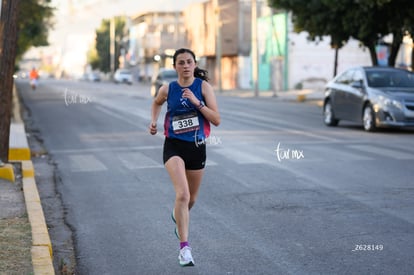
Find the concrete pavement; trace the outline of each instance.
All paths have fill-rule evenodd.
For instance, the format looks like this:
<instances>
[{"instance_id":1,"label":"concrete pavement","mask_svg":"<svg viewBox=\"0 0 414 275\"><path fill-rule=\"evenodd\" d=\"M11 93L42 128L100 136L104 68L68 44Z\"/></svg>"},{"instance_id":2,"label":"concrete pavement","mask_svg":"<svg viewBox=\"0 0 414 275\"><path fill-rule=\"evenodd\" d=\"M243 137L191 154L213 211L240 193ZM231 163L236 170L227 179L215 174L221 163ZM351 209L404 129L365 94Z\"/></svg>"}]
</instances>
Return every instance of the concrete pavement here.
<instances>
[{"instance_id":1,"label":"concrete pavement","mask_svg":"<svg viewBox=\"0 0 414 275\"><path fill-rule=\"evenodd\" d=\"M54 274L52 246L47 228L39 194L35 180L35 172L31 158L31 154L26 135L24 123L20 116L20 107L16 91L14 89L13 104L13 120L11 125L9 159L13 163L19 163L21 168L19 175L21 174L23 183L24 202L32 230L32 244L31 251L34 274ZM275 98L275 100L295 102L322 102L323 94L322 90L293 90L275 93L271 91L259 91L259 97L270 98ZM14 168L14 164L5 164L0 170L0 193L13 192L17 191L3 186L5 181L15 182ZM217 91L217 96L255 97L254 91L248 90L228 90L221 92ZM2 207L1 211L7 211L7 205Z\"/></svg>"}]
</instances>

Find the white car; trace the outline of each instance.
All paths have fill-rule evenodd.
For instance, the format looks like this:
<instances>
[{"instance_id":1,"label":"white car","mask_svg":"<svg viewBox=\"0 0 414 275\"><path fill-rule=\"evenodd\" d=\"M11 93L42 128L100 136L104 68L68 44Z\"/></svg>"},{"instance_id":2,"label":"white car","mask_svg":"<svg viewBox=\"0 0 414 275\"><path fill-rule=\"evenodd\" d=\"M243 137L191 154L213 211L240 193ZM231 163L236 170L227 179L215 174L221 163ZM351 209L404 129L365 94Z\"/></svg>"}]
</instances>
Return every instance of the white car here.
<instances>
[{"instance_id":1,"label":"white car","mask_svg":"<svg viewBox=\"0 0 414 275\"><path fill-rule=\"evenodd\" d=\"M132 73L130 70L126 69L117 69L114 75L114 82L117 83L126 83L130 85L131 85L133 81L132 80Z\"/></svg>"}]
</instances>

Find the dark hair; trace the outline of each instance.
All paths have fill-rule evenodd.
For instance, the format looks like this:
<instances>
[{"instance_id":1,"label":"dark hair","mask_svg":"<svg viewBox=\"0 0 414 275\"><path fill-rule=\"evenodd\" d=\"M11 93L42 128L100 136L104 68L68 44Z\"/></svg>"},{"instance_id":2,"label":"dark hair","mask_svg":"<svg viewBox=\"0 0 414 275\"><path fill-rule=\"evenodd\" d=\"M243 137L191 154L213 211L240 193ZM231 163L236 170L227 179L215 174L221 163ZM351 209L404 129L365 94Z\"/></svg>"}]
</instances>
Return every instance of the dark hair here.
<instances>
[{"instance_id":1,"label":"dark hair","mask_svg":"<svg viewBox=\"0 0 414 275\"><path fill-rule=\"evenodd\" d=\"M178 55L185 53L187 53L191 54L195 62L196 62L196 58L194 52L189 49L183 48L176 50L173 56L173 65L175 65L176 61ZM194 77L196 77L204 80L207 81L209 80L208 75L208 71L200 68L196 66L196 67L194 71Z\"/></svg>"}]
</instances>

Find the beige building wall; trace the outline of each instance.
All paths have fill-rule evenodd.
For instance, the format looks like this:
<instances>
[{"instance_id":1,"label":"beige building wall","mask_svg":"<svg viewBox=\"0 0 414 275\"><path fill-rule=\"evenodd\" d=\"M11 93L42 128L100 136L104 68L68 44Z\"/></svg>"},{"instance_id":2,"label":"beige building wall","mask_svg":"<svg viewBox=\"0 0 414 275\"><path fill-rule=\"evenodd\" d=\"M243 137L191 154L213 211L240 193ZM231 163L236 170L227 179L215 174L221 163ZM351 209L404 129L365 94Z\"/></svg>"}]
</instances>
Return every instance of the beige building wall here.
<instances>
[{"instance_id":1,"label":"beige building wall","mask_svg":"<svg viewBox=\"0 0 414 275\"><path fill-rule=\"evenodd\" d=\"M220 0L219 3L220 9L219 7L221 30L221 38L222 56L237 56L239 53L239 32L241 31L239 27L239 21L243 19L239 15L239 0Z\"/></svg>"},{"instance_id":2,"label":"beige building wall","mask_svg":"<svg viewBox=\"0 0 414 275\"><path fill-rule=\"evenodd\" d=\"M188 47L188 42L183 17L183 13L179 11L173 12L150 12L138 15L132 18L131 19L131 25L134 30L136 45L135 46L134 53L137 58L137 69L140 79L143 80L148 81L157 70L161 67L171 67L172 63L171 52L178 48L184 47Z\"/></svg>"},{"instance_id":3,"label":"beige building wall","mask_svg":"<svg viewBox=\"0 0 414 275\"><path fill-rule=\"evenodd\" d=\"M136 16L131 20L133 26L137 26L140 31L137 38L139 44L143 46L145 54L145 57L150 57L155 54L163 54L167 50L174 49L188 45L186 34L186 32L183 21L183 13L178 11L176 12L152 12Z\"/></svg>"},{"instance_id":4,"label":"beige building wall","mask_svg":"<svg viewBox=\"0 0 414 275\"><path fill-rule=\"evenodd\" d=\"M218 69L216 57L216 53L217 47L221 47L221 69L222 89L233 89L237 88L238 63L238 58L241 46L247 54L250 48L250 42L247 43L249 46L247 50L245 41L250 40L243 31L244 25L241 25L245 18L246 9L242 11L238 0L217 0L218 7L216 7L214 1L196 4L190 6L184 10L184 23L187 33L190 48L194 51L196 55L205 58L204 64L209 73L210 81L214 86L218 86ZM221 33L220 45L217 45L218 34L215 32L219 25ZM245 39L242 42L240 38ZM246 33L250 34L250 30ZM250 19L247 24L250 24Z\"/></svg>"},{"instance_id":5,"label":"beige building wall","mask_svg":"<svg viewBox=\"0 0 414 275\"><path fill-rule=\"evenodd\" d=\"M215 55L215 46L216 42L215 35L215 23L213 10L212 6L212 2L204 2L206 3L193 4L191 5L183 11L184 25L187 32L187 37L189 45L189 48L193 50L197 56L211 56Z\"/></svg>"},{"instance_id":6,"label":"beige building wall","mask_svg":"<svg viewBox=\"0 0 414 275\"><path fill-rule=\"evenodd\" d=\"M153 12L139 15L131 19L135 28L137 41L136 52L139 60L137 66L144 66L146 74L152 75L154 64L163 66L167 64L153 62L154 55L163 53L168 49L175 49L185 47L192 49L197 57L200 67L208 70L212 85L218 88L218 70L216 54L217 39L216 30L217 16L216 11L218 11L221 24L221 85L222 90L243 89L252 89L252 61L250 57L251 47L251 1L245 0L210 0L205 2L189 5L181 12ZM288 72L286 79L288 89L292 89L307 79L318 77L327 80L332 78L334 53L326 42L317 44L307 41L305 32L298 34L293 32L292 23L288 27L288 60L286 64ZM366 50L360 48L357 41L351 41L340 51L338 71L357 65L370 65L370 58ZM398 61L402 65L411 63L412 40L403 45ZM258 1L258 16L268 16L272 14L265 1ZM219 9L216 9L215 3L218 3Z\"/></svg>"}]
</instances>

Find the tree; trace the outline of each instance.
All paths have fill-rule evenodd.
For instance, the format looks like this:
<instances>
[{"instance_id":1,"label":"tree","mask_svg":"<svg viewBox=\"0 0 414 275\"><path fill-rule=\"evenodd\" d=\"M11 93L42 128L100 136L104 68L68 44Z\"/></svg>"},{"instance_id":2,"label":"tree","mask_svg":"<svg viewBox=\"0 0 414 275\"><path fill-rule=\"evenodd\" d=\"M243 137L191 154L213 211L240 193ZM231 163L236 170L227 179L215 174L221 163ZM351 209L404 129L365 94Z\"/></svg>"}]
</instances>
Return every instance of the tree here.
<instances>
[{"instance_id":1,"label":"tree","mask_svg":"<svg viewBox=\"0 0 414 275\"><path fill-rule=\"evenodd\" d=\"M13 78L17 41L18 33L17 20L18 16L19 0L3 0L2 2L0 22L0 162L8 162L9 141L11 117L11 108L12 96Z\"/></svg>"},{"instance_id":2,"label":"tree","mask_svg":"<svg viewBox=\"0 0 414 275\"><path fill-rule=\"evenodd\" d=\"M376 46L388 35L392 34L392 41L389 45L390 52L388 62L388 66L395 66L396 59L403 39L404 35L409 33L413 34L411 29L414 22L414 8L411 0L361 0L355 5L354 14L350 18L354 23L349 25L348 30L354 38L359 40L369 49L373 65L378 65L376 50Z\"/></svg>"},{"instance_id":3,"label":"tree","mask_svg":"<svg viewBox=\"0 0 414 275\"><path fill-rule=\"evenodd\" d=\"M269 5L276 8L282 8L292 12L295 31L308 31L310 40L321 39L327 35L331 37L331 44L335 48L339 48L351 38L351 37L358 40L369 49L371 57L372 64L377 66L378 62L376 52L376 47L381 40L391 33L393 38L390 48L390 53L388 63L390 66L394 66L400 45L404 34L408 33L413 34L412 27L414 24L414 8L411 0L368 0L348 1L326 0L269 0Z\"/></svg>"},{"instance_id":4,"label":"tree","mask_svg":"<svg viewBox=\"0 0 414 275\"><path fill-rule=\"evenodd\" d=\"M90 65L92 69L98 69L100 65L100 60L96 49L95 44L91 47L90 47L87 53L87 61Z\"/></svg>"},{"instance_id":5,"label":"tree","mask_svg":"<svg viewBox=\"0 0 414 275\"><path fill-rule=\"evenodd\" d=\"M88 61L91 65L93 69L98 69L101 71L106 73L111 71L110 64L110 20L104 19L101 24L100 28L96 32L96 46L97 58L92 55L88 58ZM124 17L115 17L115 56L118 57L120 54L121 45L121 41L126 21ZM115 68L119 68L119 60L115 57Z\"/></svg>"},{"instance_id":6,"label":"tree","mask_svg":"<svg viewBox=\"0 0 414 275\"><path fill-rule=\"evenodd\" d=\"M18 25L19 31L17 52L16 57L18 62L24 53L32 46L48 46L47 36L48 38L48 30L53 27L52 20L54 9L50 5L51 0L25 0L20 3L18 18Z\"/></svg>"},{"instance_id":7,"label":"tree","mask_svg":"<svg viewBox=\"0 0 414 275\"><path fill-rule=\"evenodd\" d=\"M53 10L49 5L51 0L2 0L1 16L0 21L0 161L8 162L9 141L11 117L11 109L13 82L13 76L16 63L27 50L31 46L36 46L47 45L47 38L48 30L51 26L50 20L53 14Z\"/></svg>"}]
</instances>

